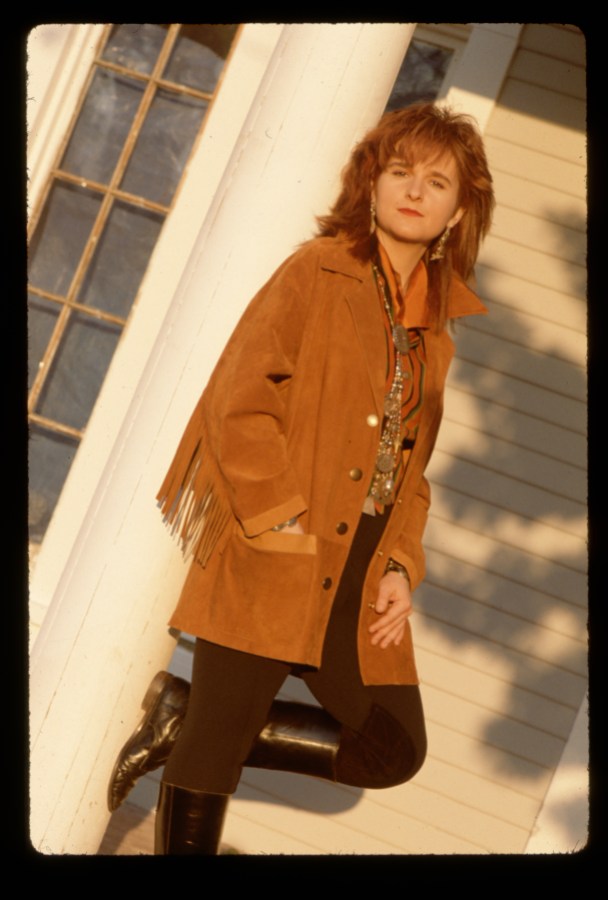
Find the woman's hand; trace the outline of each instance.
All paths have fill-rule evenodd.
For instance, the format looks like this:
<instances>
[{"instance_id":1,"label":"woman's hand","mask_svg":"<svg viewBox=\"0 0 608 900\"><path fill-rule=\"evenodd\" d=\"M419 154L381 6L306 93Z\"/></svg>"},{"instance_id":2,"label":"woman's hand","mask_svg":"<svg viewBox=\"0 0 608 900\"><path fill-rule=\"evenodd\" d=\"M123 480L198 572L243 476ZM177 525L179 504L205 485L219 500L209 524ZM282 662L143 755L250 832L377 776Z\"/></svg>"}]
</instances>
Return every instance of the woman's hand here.
<instances>
[{"instance_id":1,"label":"woman's hand","mask_svg":"<svg viewBox=\"0 0 608 900\"><path fill-rule=\"evenodd\" d=\"M285 525L282 529L281 527L280 533L299 534L305 534L303 527L298 520L294 525Z\"/></svg>"},{"instance_id":2,"label":"woman's hand","mask_svg":"<svg viewBox=\"0 0 608 900\"><path fill-rule=\"evenodd\" d=\"M372 636L371 643L384 649L392 643L398 646L403 637L406 620L413 611L411 593L409 581L397 572L388 571L380 581L378 595L374 610L379 618L369 629Z\"/></svg>"},{"instance_id":3,"label":"woman's hand","mask_svg":"<svg viewBox=\"0 0 608 900\"><path fill-rule=\"evenodd\" d=\"M304 530L298 518L294 517L293 519L269 529L269 532L279 533L280 534L284 533L291 534L305 534Z\"/></svg>"}]
</instances>

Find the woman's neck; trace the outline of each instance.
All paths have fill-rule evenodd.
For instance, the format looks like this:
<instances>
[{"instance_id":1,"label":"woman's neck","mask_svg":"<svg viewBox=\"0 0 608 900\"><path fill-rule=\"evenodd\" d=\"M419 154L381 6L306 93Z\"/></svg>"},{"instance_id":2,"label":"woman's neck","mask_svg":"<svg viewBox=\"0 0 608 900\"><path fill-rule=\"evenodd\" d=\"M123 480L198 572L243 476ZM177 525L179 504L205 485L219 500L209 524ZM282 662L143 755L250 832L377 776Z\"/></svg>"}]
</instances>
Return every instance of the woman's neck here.
<instances>
[{"instance_id":1,"label":"woman's neck","mask_svg":"<svg viewBox=\"0 0 608 900\"><path fill-rule=\"evenodd\" d=\"M389 258L395 272L399 275L402 290L406 290L411 275L426 251L426 245L415 243L408 243L395 240L385 233L376 229L377 238L381 243Z\"/></svg>"}]
</instances>

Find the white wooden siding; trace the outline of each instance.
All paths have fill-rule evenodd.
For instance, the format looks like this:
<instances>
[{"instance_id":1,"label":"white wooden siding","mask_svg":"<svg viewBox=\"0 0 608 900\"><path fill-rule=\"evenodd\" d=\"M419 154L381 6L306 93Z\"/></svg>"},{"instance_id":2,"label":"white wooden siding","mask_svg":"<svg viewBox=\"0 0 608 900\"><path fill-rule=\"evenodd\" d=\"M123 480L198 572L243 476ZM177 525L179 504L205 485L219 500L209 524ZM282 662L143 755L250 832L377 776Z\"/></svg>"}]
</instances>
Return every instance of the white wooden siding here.
<instances>
[{"instance_id":1,"label":"white wooden siding","mask_svg":"<svg viewBox=\"0 0 608 900\"><path fill-rule=\"evenodd\" d=\"M422 784L438 759L454 769L451 777L483 781L470 793L469 804L489 814L482 842L492 852L520 852L524 847L586 690L586 447L585 160L584 39L576 30L559 26L526 26L485 136L498 199L492 232L483 249L477 273L478 287L490 313L461 325L456 332L457 354L446 396L446 414L429 473L434 493L426 538L429 577L418 593L419 614L414 627L428 720L430 761L414 782ZM510 804L499 802L498 789L510 796Z\"/></svg>"}]
</instances>

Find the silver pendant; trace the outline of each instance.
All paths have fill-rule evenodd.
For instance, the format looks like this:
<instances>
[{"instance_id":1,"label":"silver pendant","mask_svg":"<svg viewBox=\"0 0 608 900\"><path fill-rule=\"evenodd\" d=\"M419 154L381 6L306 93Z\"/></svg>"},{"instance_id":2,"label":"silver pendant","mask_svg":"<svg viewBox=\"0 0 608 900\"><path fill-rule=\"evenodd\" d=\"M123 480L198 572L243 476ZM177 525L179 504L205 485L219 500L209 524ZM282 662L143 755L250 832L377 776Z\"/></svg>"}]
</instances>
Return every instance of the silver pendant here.
<instances>
[{"instance_id":1,"label":"silver pendant","mask_svg":"<svg viewBox=\"0 0 608 900\"><path fill-rule=\"evenodd\" d=\"M382 485L382 492L384 499L389 498L392 496L394 488L394 482L392 478L388 478Z\"/></svg>"},{"instance_id":2,"label":"silver pendant","mask_svg":"<svg viewBox=\"0 0 608 900\"><path fill-rule=\"evenodd\" d=\"M386 416L389 416L396 413L400 410L401 406L400 398L390 395L385 398L384 407L384 412Z\"/></svg>"},{"instance_id":3,"label":"silver pendant","mask_svg":"<svg viewBox=\"0 0 608 900\"><path fill-rule=\"evenodd\" d=\"M398 324L393 327L392 337L395 347L403 355L408 353L410 349L410 343L407 329L402 324Z\"/></svg>"},{"instance_id":4,"label":"silver pendant","mask_svg":"<svg viewBox=\"0 0 608 900\"><path fill-rule=\"evenodd\" d=\"M387 453L381 453L377 458L376 466L378 470L383 473L387 473L393 471L395 464L394 459L392 455Z\"/></svg>"}]
</instances>

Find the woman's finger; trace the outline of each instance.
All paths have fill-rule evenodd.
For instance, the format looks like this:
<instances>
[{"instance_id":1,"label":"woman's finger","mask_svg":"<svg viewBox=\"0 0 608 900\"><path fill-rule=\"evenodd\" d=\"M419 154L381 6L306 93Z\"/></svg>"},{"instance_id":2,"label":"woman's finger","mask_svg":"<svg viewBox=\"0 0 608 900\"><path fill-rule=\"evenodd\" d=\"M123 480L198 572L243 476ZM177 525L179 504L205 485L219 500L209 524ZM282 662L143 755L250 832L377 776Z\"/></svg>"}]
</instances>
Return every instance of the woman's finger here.
<instances>
[{"instance_id":1,"label":"woman's finger","mask_svg":"<svg viewBox=\"0 0 608 900\"><path fill-rule=\"evenodd\" d=\"M372 644L379 645L381 649L385 649L392 644L398 645L403 637L404 633L404 625L400 624L391 629L383 636L376 635L372 640Z\"/></svg>"},{"instance_id":2,"label":"woman's finger","mask_svg":"<svg viewBox=\"0 0 608 900\"><path fill-rule=\"evenodd\" d=\"M398 621L406 619L412 612L412 607L404 603L395 603L372 624L369 628L370 633L376 633Z\"/></svg>"},{"instance_id":3,"label":"woman's finger","mask_svg":"<svg viewBox=\"0 0 608 900\"><path fill-rule=\"evenodd\" d=\"M385 642L390 643L397 638L400 640L403 635L407 618L407 615L402 615L397 620L386 622L380 622L375 625L371 641L373 645L384 644Z\"/></svg>"}]
</instances>

